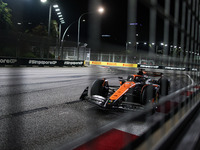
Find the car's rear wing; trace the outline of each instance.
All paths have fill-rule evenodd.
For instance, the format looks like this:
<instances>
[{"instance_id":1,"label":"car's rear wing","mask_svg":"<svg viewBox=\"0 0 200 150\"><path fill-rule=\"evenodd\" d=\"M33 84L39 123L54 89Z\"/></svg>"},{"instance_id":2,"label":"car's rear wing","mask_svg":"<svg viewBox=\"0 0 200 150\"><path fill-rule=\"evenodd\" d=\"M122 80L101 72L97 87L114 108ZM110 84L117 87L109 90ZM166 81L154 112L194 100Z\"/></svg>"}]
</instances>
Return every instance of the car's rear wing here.
<instances>
[{"instance_id":1,"label":"car's rear wing","mask_svg":"<svg viewBox=\"0 0 200 150\"><path fill-rule=\"evenodd\" d=\"M156 76L161 76L163 74L161 72L157 72L147 71L143 71L143 74L149 76L158 77Z\"/></svg>"}]
</instances>

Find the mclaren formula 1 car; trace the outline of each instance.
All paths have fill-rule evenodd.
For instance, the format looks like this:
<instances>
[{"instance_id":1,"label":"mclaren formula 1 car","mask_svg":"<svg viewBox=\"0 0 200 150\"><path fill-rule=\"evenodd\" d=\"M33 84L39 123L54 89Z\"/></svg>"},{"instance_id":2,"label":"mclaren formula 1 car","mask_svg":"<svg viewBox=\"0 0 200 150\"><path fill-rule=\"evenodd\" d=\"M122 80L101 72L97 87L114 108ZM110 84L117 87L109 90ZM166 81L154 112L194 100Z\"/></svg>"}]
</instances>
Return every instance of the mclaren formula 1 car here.
<instances>
[{"instance_id":1,"label":"mclaren formula 1 car","mask_svg":"<svg viewBox=\"0 0 200 150\"><path fill-rule=\"evenodd\" d=\"M170 84L168 79L160 77L160 79L156 80L149 78L149 76L141 74L138 74L134 75L129 75L126 80L121 77L117 77L119 78L119 85L109 85L109 83L107 79L99 79L95 80L90 88L88 87L86 88L80 98L81 99L86 99L90 102L100 107L101 108L111 109L115 108L120 109L126 109L131 110L129 109L143 108L144 105L150 102L154 108L157 106L159 98L162 95L167 95L169 90L169 86Z\"/></svg>"}]
</instances>

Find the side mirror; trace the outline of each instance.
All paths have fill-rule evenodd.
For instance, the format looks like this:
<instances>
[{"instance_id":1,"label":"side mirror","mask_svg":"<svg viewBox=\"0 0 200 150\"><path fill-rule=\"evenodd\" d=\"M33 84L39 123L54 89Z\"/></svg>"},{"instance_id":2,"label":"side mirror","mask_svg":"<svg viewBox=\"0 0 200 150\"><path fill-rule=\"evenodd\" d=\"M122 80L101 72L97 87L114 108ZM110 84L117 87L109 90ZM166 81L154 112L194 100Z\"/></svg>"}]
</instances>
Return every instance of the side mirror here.
<instances>
[{"instance_id":1,"label":"side mirror","mask_svg":"<svg viewBox=\"0 0 200 150\"><path fill-rule=\"evenodd\" d=\"M125 79L124 81L123 77L118 77L119 81L120 81L120 85L123 85L125 83Z\"/></svg>"}]
</instances>

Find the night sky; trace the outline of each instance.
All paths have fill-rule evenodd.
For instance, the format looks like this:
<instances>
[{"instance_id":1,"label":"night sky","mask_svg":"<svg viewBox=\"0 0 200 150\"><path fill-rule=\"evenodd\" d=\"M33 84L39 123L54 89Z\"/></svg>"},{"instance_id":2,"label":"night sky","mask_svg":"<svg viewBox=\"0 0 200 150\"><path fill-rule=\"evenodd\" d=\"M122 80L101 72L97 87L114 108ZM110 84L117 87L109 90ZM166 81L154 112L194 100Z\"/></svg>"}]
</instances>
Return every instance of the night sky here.
<instances>
[{"instance_id":1,"label":"night sky","mask_svg":"<svg viewBox=\"0 0 200 150\"><path fill-rule=\"evenodd\" d=\"M108 34L112 36L106 39L107 41L124 45L127 40L127 24L128 26L127 17L127 0L102 0L101 2L105 9L105 13L101 16L99 16L101 20L101 27L100 34ZM2 0L8 3L9 7L13 10L13 19L15 23L19 22L23 22L25 24L32 22L31 26L35 26L41 23L47 26L48 22L48 18L49 4L43 4L38 0ZM81 14L89 11L89 5L90 0L58 0L58 4L64 17L65 23L62 27L63 31L71 22L76 21ZM143 25L140 26L138 31L147 33L148 22L148 18L143 16L148 16L148 11L146 11L144 6L139 6L138 12L138 16L134 22L138 22ZM81 39L86 40L88 35L88 28L90 23L89 21L89 15L85 15L82 19L86 19L86 22L81 23ZM68 40L76 40L77 36L77 24L70 27ZM58 19L55 12L52 10L52 19ZM140 40L148 40L148 35L144 35Z\"/></svg>"},{"instance_id":2,"label":"night sky","mask_svg":"<svg viewBox=\"0 0 200 150\"><path fill-rule=\"evenodd\" d=\"M110 40L109 38L106 39L107 41L117 43L124 44L126 40L126 36L127 16L127 1L125 0L103 0L101 1L102 5L105 9L105 13L102 15L96 16L101 18L101 34L110 35L112 35L111 36ZM60 1L65 10L65 12L66 24L72 22L78 18L82 13L90 11L90 4L90 0L77 0L73 1L61 0ZM86 22L81 24L82 27L81 30L83 36L87 36L87 32L88 24L91 22L88 22L90 15L86 15L82 18L86 19ZM74 32L72 31L77 30L75 26L75 29L71 29L72 34Z\"/></svg>"}]
</instances>

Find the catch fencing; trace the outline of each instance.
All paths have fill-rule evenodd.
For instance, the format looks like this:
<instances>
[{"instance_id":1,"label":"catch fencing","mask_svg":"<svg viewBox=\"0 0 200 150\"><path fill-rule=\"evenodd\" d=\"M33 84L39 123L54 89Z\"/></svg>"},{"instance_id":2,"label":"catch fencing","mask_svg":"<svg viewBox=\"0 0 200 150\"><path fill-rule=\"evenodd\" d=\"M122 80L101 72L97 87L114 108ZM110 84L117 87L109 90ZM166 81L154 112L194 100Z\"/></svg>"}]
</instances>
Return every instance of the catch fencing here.
<instances>
[{"instance_id":1,"label":"catch fencing","mask_svg":"<svg viewBox=\"0 0 200 150\"><path fill-rule=\"evenodd\" d=\"M148 15L148 17L144 16L148 23L148 29L145 36L148 36L148 41L144 44L149 46L145 48L145 53L140 53L137 44L139 44L136 37L137 29L135 28L128 27L127 32L127 40L133 40L129 43L136 43L130 50L127 43L126 51L116 57L117 53L96 53L96 55L91 54L94 61L103 62L127 62L132 64L136 63L139 67L147 69L149 71L158 71L169 75L173 82L171 87L172 91L169 95L160 98L158 108L156 113L152 114L152 107L149 103L142 112L129 112L119 119L78 139L73 142L61 146L60 149L93 149L98 148L105 149L109 147L112 149L115 145L120 145L119 149L160 149L164 150L171 149L199 149L200 138L199 123L200 101L199 97L200 85L199 75L200 31L200 5L199 0L193 0L189 1L185 0L167 0L163 1L155 0L128 0L128 17L128 23L133 20L137 20L140 16L142 12ZM131 132L135 127L129 122L137 122L143 120L149 127L141 134L136 136ZM116 134L120 131L114 130L121 128L118 126L123 126L123 131L122 135ZM151 60L152 63L141 64L142 60ZM132 58L131 62L126 60L127 53ZM186 80L187 85L181 87L180 85ZM139 59L140 56L145 57L145 59ZM187 76L186 78L182 78L181 76ZM116 135L120 138L117 140ZM162 42L158 40L162 38ZM134 59L138 59L134 63ZM122 142L121 146L118 142ZM110 139L112 142L108 142Z\"/></svg>"}]
</instances>

